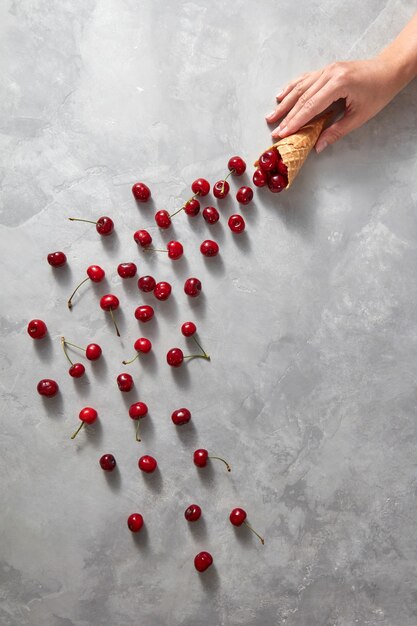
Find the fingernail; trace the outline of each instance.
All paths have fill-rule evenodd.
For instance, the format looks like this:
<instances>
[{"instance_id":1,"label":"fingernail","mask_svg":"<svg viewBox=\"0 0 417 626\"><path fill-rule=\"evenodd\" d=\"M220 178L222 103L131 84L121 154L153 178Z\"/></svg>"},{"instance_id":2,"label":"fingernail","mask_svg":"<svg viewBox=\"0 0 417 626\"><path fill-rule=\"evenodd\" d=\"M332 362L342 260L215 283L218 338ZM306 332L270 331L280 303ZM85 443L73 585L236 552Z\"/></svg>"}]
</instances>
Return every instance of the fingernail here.
<instances>
[{"instance_id":1,"label":"fingernail","mask_svg":"<svg viewBox=\"0 0 417 626\"><path fill-rule=\"evenodd\" d=\"M323 151L328 147L328 145L327 141L321 141L323 142L318 142L316 146L316 153L319 154Z\"/></svg>"},{"instance_id":2,"label":"fingernail","mask_svg":"<svg viewBox=\"0 0 417 626\"><path fill-rule=\"evenodd\" d=\"M281 136L286 133L287 129L287 126L282 126L284 127L278 126L276 130L274 131L276 135L280 135Z\"/></svg>"},{"instance_id":3,"label":"fingernail","mask_svg":"<svg viewBox=\"0 0 417 626\"><path fill-rule=\"evenodd\" d=\"M268 119L272 117L274 115L275 111L273 111L269 113L265 116L266 118L267 119Z\"/></svg>"},{"instance_id":4,"label":"fingernail","mask_svg":"<svg viewBox=\"0 0 417 626\"><path fill-rule=\"evenodd\" d=\"M276 95L276 99L280 99L280 98L284 92L284 90L282 90Z\"/></svg>"}]
</instances>

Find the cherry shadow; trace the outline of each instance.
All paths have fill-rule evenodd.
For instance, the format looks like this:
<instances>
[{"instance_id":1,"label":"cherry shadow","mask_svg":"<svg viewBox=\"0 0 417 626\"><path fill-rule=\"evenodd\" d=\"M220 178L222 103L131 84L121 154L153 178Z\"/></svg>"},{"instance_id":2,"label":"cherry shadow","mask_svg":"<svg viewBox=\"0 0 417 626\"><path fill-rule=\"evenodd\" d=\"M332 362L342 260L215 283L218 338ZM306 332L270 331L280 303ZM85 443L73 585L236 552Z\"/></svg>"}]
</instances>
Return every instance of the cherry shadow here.
<instances>
[{"instance_id":1,"label":"cherry shadow","mask_svg":"<svg viewBox=\"0 0 417 626\"><path fill-rule=\"evenodd\" d=\"M220 583L220 579L214 562L206 571L199 573L198 577L201 584L203 588L207 591L211 593L215 592L218 590Z\"/></svg>"},{"instance_id":2,"label":"cherry shadow","mask_svg":"<svg viewBox=\"0 0 417 626\"><path fill-rule=\"evenodd\" d=\"M247 254L251 251L251 244L250 239L246 231L239 233L232 233L232 239L237 248L239 248L242 253Z\"/></svg>"},{"instance_id":3,"label":"cherry shadow","mask_svg":"<svg viewBox=\"0 0 417 626\"><path fill-rule=\"evenodd\" d=\"M92 387L86 372L81 378L72 378L74 388L79 396L84 397L91 395Z\"/></svg>"},{"instance_id":4,"label":"cherry shadow","mask_svg":"<svg viewBox=\"0 0 417 626\"><path fill-rule=\"evenodd\" d=\"M142 475L143 473L143 479L151 491L155 493L161 493L163 486L163 482L162 475L158 466L157 467L154 472L150 473L143 472L139 470Z\"/></svg>"},{"instance_id":5,"label":"cherry shadow","mask_svg":"<svg viewBox=\"0 0 417 626\"><path fill-rule=\"evenodd\" d=\"M138 279L138 275L134 276L136 277L125 279L121 279L121 281L122 287L126 295L130 297L130 296L137 297L138 290L137 283Z\"/></svg>"},{"instance_id":6,"label":"cherry shadow","mask_svg":"<svg viewBox=\"0 0 417 626\"><path fill-rule=\"evenodd\" d=\"M144 322L137 320L138 326L138 333L144 333L140 336L145 336L153 340L160 336L160 331L158 321L156 314L151 320Z\"/></svg>"},{"instance_id":7,"label":"cherry shadow","mask_svg":"<svg viewBox=\"0 0 417 626\"><path fill-rule=\"evenodd\" d=\"M119 491L122 483L122 479L120 471L118 465L111 471L102 471L105 475L106 481L109 487L113 491Z\"/></svg>"},{"instance_id":8,"label":"cherry shadow","mask_svg":"<svg viewBox=\"0 0 417 626\"><path fill-rule=\"evenodd\" d=\"M152 420L149 414L140 420L139 437L141 440L141 442L135 442L139 445L143 445L144 441L147 444L155 439L155 428ZM132 420L134 428L133 429L133 437L135 437L136 428L137 424L136 420Z\"/></svg>"},{"instance_id":9,"label":"cherry shadow","mask_svg":"<svg viewBox=\"0 0 417 626\"><path fill-rule=\"evenodd\" d=\"M56 396L50 398L43 396L41 396L43 406L47 413L52 417L64 417L64 406L63 397L60 391L59 391Z\"/></svg>"},{"instance_id":10,"label":"cherry shadow","mask_svg":"<svg viewBox=\"0 0 417 626\"><path fill-rule=\"evenodd\" d=\"M50 361L53 353L53 344L49 332L42 339L38 340L33 340L34 345L34 349L37 356L42 361Z\"/></svg>"},{"instance_id":11,"label":"cherry shadow","mask_svg":"<svg viewBox=\"0 0 417 626\"><path fill-rule=\"evenodd\" d=\"M214 481L215 473L210 461L209 461L205 467L201 468L196 468L197 473L200 480L205 486L209 487L213 487Z\"/></svg>"},{"instance_id":12,"label":"cherry shadow","mask_svg":"<svg viewBox=\"0 0 417 626\"><path fill-rule=\"evenodd\" d=\"M86 425L83 429L85 432L86 438L89 443L96 448L101 446L103 437L103 426L100 417L91 425ZM77 440L81 434L81 432L77 437Z\"/></svg>"},{"instance_id":13,"label":"cherry shadow","mask_svg":"<svg viewBox=\"0 0 417 626\"><path fill-rule=\"evenodd\" d=\"M223 243L225 238L225 230L221 221L221 216L219 220L216 224L210 224L206 222L206 227L208 231L208 237L206 237L214 240L218 243Z\"/></svg>"},{"instance_id":14,"label":"cherry shadow","mask_svg":"<svg viewBox=\"0 0 417 626\"><path fill-rule=\"evenodd\" d=\"M131 533L133 543L137 548L143 552L149 552L149 535L146 524L145 522L140 531L135 533Z\"/></svg>"},{"instance_id":15,"label":"cherry shadow","mask_svg":"<svg viewBox=\"0 0 417 626\"><path fill-rule=\"evenodd\" d=\"M225 267L224 262L221 253L215 257L210 258L204 257L204 263L206 268L209 272L215 276L221 276L225 274Z\"/></svg>"},{"instance_id":16,"label":"cherry shadow","mask_svg":"<svg viewBox=\"0 0 417 626\"><path fill-rule=\"evenodd\" d=\"M184 445L188 445L195 446L198 440L198 435L197 430L195 426L192 421L191 421L186 424L179 426L174 426L178 437Z\"/></svg>"},{"instance_id":17,"label":"cherry shadow","mask_svg":"<svg viewBox=\"0 0 417 626\"><path fill-rule=\"evenodd\" d=\"M120 240L116 229L117 224L110 236L100 237L104 249L109 253L113 255L119 251L120 247Z\"/></svg>"},{"instance_id":18,"label":"cherry shadow","mask_svg":"<svg viewBox=\"0 0 417 626\"><path fill-rule=\"evenodd\" d=\"M200 310L205 310L207 302L206 297L206 296L203 289L197 297L188 297L189 304L190 308L196 311Z\"/></svg>"},{"instance_id":19,"label":"cherry shadow","mask_svg":"<svg viewBox=\"0 0 417 626\"><path fill-rule=\"evenodd\" d=\"M251 201L247 206L243 206L242 209L242 214L244 218L247 223L254 223L257 219L259 215L259 210L257 204L253 201Z\"/></svg>"},{"instance_id":20,"label":"cherry shadow","mask_svg":"<svg viewBox=\"0 0 417 626\"><path fill-rule=\"evenodd\" d=\"M74 281L72 269L68 263L63 266L58 268L51 268L54 279L58 282L63 286L70 286Z\"/></svg>"},{"instance_id":21,"label":"cherry shadow","mask_svg":"<svg viewBox=\"0 0 417 626\"><path fill-rule=\"evenodd\" d=\"M204 517L200 517L197 521L193 522L188 522L188 527L189 525L190 532L195 540L202 539L206 539L207 535L207 526Z\"/></svg>"},{"instance_id":22,"label":"cherry shadow","mask_svg":"<svg viewBox=\"0 0 417 626\"><path fill-rule=\"evenodd\" d=\"M239 543L243 546L248 547L254 545L254 542L258 543L261 548L263 547L260 541L252 531L244 524L240 525L242 526L237 527L233 525L233 530L236 538Z\"/></svg>"},{"instance_id":23,"label":"cherry shadow","mask_svg":"<svg viewBox=\"0 0 417 626\"><path fill-rule=\"evenodd\" d=\"M167 317L173 317L177 316L178 312L178 305L174 296L172 295L165 301L159 301L158 306L158 314Z\"/></svg>"},{"instance_id":24,"label":"cherry shadow","mask_svg":"<svg viewBox=\"0 0 417 626\"><path fill-rule=\"evenodd\" d=\"M190 374L188 370L188 363L184 362L181 366L177 368L175 367L171 367L171 373L176 384L180 387L186 389L190 387L191 381Z\"/></svg>"},{"instance_id":25,"label":"cherry shadow","mask_svg":"<svg viewBox=\"0 0 417 626\"><path fill-rule=\"evenodd\" d=\"M96 361L91 361L91 372L92 372L94 376L99 377L101 378L105 376L108 371L108 366L105 358L102 353L99 359L95 360Z\"/></svg>"}]
</instances>

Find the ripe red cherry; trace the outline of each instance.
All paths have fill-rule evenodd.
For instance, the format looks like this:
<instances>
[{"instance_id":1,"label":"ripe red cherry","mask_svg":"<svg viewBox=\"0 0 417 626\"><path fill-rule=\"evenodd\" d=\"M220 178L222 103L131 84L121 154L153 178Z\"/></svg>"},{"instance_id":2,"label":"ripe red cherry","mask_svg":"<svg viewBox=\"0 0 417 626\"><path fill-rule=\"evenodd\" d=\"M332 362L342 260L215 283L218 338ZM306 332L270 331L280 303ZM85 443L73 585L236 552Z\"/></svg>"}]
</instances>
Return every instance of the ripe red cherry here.
<instances>
[{"instance_id":1,"label":"ripe red cherry","mask_svg":"<svg viewBox=\"0 0 417 626\"><path fill-rule=\"evenodd\" d=\"M282 158L279 158L277 167L278 173L284 175L282 176L287 177L288 173L288 169L286 164L283 162Z\"/></svg>"},{"instance_id":2,"label":"ripe red cherry","mask_svg":"<svg viewBox=\"0 0 417 626\"><path fill-rule=\"evenodd\" d=\"M225 198L228 194L230 189L230 187L229 183L225 180L218 180L213 186L213 194L216 198L221 199Z\"/></svg>"},{"instance_id":3,"label":"ripe red cherry","mask_svg":"<svg viewBox=\"0 0 417 626\"><path fill-rule=\"evenodd\" d=\"M288 183L288 181L286 177L285 177L281 174L278 174L271 176L268 181L268 187L270 191L274 193L278 193L280 192L287 187Z\"/></svg>"},{"instance_id":4,"label":"ripe red cherry","mask_svg":"<svg viewBox=\"0 0 417 626\"><path fill-rule=\"evenodd\" d=\"M200 507L196 504L192 504L187 507L187 508L184 513L184 516L187 521L192 522L197 521L201 516L202 511Z\"/></svg>"},{"instance_id":5,"label":"ripe red cherry","mask_svg":"<svg viewBox=\"0 0 417 626\"><path fill-rule=\"evenodd\" d=\"M49 379L43 379L39 381L37 386L37 390L40 395L47 397L53 397L58 393L59 389L58 385L55 380Z\"/></svg>"},{"instance_id":6,"label":"ripe red cherry","mask_svg":"<svg viewBox=\"0 0 417 626\"><path fill-rule=\"evenodd\" d=\"M149 246L152 242L152 238L150 234L147 230L142 229L135 232L133 236L136 243L143 247L145 247Z\"/></svg>"},{"instance_id":7,"label":"ripe red cherry","mask_svg":"<svg viewBox=\"0 0 417 626\"><path fill-rule=\"evenodd\" d=\"M156 459L151 456L147 455L145 455L140 458L138 462L138 468L147 473L151 473L155 470L157 466L157 462Z\"/></svg>"},{"instance_id":8,"label":"ripe red cherry","mask_svg":"<svg viewBox=\"0 0 417 626\"><path fill-rule=\"evenodd\" d=\"M85 424L92 424L97 419L98 415L97 411L91 407L85 407L80 411L79 416L80 421L81 419L81 424L77 430L73 434L70 439L74 439Z\"/></svg>"},{"instance_id":9,"label":"ripe red cherry","mask_svg":"<svg viewBox=\"0 0 417 626\"><path fill-rule=\"evenodd\" d=\"M125 392L129 392L134 386L134 382L132 376L128 373L122 373L117 376L117 384L120 391Z\"/></svg>"},{"instance_id":10,"label":"ripe red cherry","mask_svg":"<svg viewBox=\"0 0 417 626\"><path fill-rule=\"evenodd\" d=\"M164 301L168 299L171 294L172 289L170 284L168 282L162 281L158 283L157 283L154 288L154 294L157 299L161 301Z\"/></svg>"},{"instance_id":11,"label":"ripe red cherry","mask_svg":"<svg viewBox=\"0 0 417 626\"><path fill-rule=\"evenodd\" d=\"M151 192L147 185L142 182L136 182L132 187L132 191L134 198L140 202L147 202L151 197Z\"/></svg>"},{"instance_id":12,"label":"ripe red cherry","mask_svg":"<svg viewBox=\"0 0 417 626\"><path fill-rule=\"evenodd\" d=\"M228 224L229 228L235 233L241 233L245 228L245 222L242 216L237 214L235 214L229 217Z\"/></svg>"},{"instance_id":13,"label":"ripe red cherry","mask_svg":"<svg viewBox=\"0 0 417 626\"><path fill-rule=\"evenodd\" d=\"M168 242L167 247L169 259L176 260L180 258L183 254L183 248L182 244L178 241L172 241Z\"/></svg>"},{"instance_id":14,"label":"ripe red cherry","mask_svg":"<svg viewBox=\"0 0 417 626\"><path fill-rule=\"evenodd\" d=\"M161 210L156 213L154 217L157 224L160 228L165 229L169 228L171 224L171 219L169 213L165 210Z\"/></svg>"},{"instance_id":15,"label":"ripe red cherry","mask_svg":"<svg viewBox=\"0 0 417 626\"><path fill-rule=\"evenodd\" d=\"M244 160L240 157L238 156L234 156L229 159L228 164L228 168L235 176L239 176L243 174L245 172L246 168L246 164Z\"/></svg>"},{"instance_id":16,"label":"ripe red cherry","mask_svg":"<svg viewBox=\"0 0 417 626\"><path fill-rule=\"evenodd\" d=\"M255 186L259 187L263 187L266 185L268 181L266 173L264 172L260 169L256 169L254 172L253 177L253 182Z\"/></svg>"},{"instance_id":17,"label":"ripe red cherry","mask_svg":"<svg viewBox=\"0 0 417 626\"><path fill-rule=\"evenodd\" d=\"M217 255L219 251L219 247L217 243L215 241L209 240L204 240L200 246L200 251L204 256L208 257L212 257Z\"/></svg>"},{"instance_id":18,"label":"ripe red cherry","mask_svg":"<svg viewBox=\"0 0 417 626\"><path fill-rule=\"evenodd\" d=\"M111 454L105 454L100 458L99 463L101 467L104 471L112 471L115 469L116 465L116 461L115 457Z\"/></svg>"},{"instance_id":19,"label":"ripe red cherry","mask_svg":"<svg viewBox=\"0 0 417 626\"><path fill-rule=\"evenodd\" d=\"M173 422L176 426L180 426L185 424L189 422L191 418L191 412L186 408L181 408L176 410L172 413L171 418Z\"/></svg>"},{"instance_id":20,"label":"ripe red cherry","mask_svg":"<svg viewBox=\"0 0 417 626\"><path fill-rule=\"evenodd\" d=\"M83 364L81 363L74 363L70 366L69 371L69 375L74 378L79 378L83 376L85 372L85 368Z\"/></svg>"},{"instance_id":21,"label":"ripe red cherry","mask_svg":"<svg viewBox=\"0 0 417 626\"><path fill-rule=\"evenodd\" d=\"M168 364L173 367L178 367L182 364L184 359L184 355L181 349L179 348L173 348L168 351L166 358Z\"/></svg>"},{"instance_id":22,"label":"ripe red cherry","mask_svg":"<svg viewBox=\"0 0 417 626\"><path fill-rule=\"evenodd\" d=\"M113 312L115 310L119 307L119 299L113 294L105 294L100 300L100 307L105 311L110 312L111 317L116 331L117 336L120 337L120 333L114 317Z\"/></svg>"},{"instance_id":23,"label":"ripe red cherry","mask_svg":"<svg viewBox=\"0 0 417 626\"><path fill-rule=\"evenodd\" d=\"M152 344L150 340L146 338L142 337L135 341L134 346L135 351L136 349L136 355L132 359L128 361L125 360L121 363L126 364L130 364L134 362L139 356L142 352L144 354L149 352L152 348Z\"/></svg>"},{"instance_id":24,"label":"ripe red cherry","mask_svg":"<svg viewBox=\"0 0 417 626\"><path fill-rule=\"evenodd\" d=\"M201 196L205 196L209 193L210 189L210 185L208 181L204 178L200 178L195 180L192 184L192 190L194 194L197 194Z\"/></svg>"},{"instance_id":25,"label":"ripe red cherry","mask_svg":"<svg viewBox=\"0 0 417 626\"><path fill-rule=\"evenodd\" d=\"M200 203L195 199L191 199L183 206L184 210L187 215L192 217L197 216L200 210Z\"/></svg>"},{"instance_id":26,"label":"ripe red cherry","mask_svg":"<svg viewBox=\"0 0 417 626\"><path fill-rule=\"evenodd\" d=\"M204 208L202 215L206 222L210 224L215 224L219 219L219 213L215 207L209 207L211 206Z\"/></svg>"},{"instance_id":27,"label":"ripe red cherry","mask_svg":"<svg viewBox=\"0 0 417 626\"><path fill-rule=\"evenodd\" d=\"M28 323L27 330L28 333L32 338L37 340L42 338L46 335L47 331L47 327L44 321L37 319L33 319Z\"/></svg>"},{"instance_id":28,"label":"ripe red cherry","mask_svg":"<svg viewBox=\"0 0 417 626\"><path fill-rule=\"evenodd\" d=\"M126 263L122 263L118 265L117 270L118 273L120 277L124 279L131 278L135 276L137 272L137 267L134 262L130 262Z\"/></svg>"},{"instance_id":29,"label":"ripe red cherry","mask_svg":"<svg viewBox=\"0 0 417 626\"><path fill-rule=\"evenodd\" d=\"M102 281L103 280L105 276L105 272L100 266L96 265L92 265L87 268L87 274L90 279L94 282L98 283Z\"/></svg>"},{"instance_id":30,"label":"ripe red cherry","mask_svg":"<svg viewBox=\"0 0 417 626\"><path fill-rule=\"evenodd\" d=\"M263 172L267 173L272 172L277 168L278 164L278 155L275 149L269 149L262 154L259 159L259 167Z\"/></svg>"},{"instance_id":31,"label":"ripe red cherry","mask_svg":"<svg viewBox=\"0 0 417 626\"><path fill-rule=\"evenodd\" d=\"M194 560L194 564L197 571L202 572L206 570L212 565L213 561L211 554L205 551L202 551L195 556Z\"/></svg>"},{"instance_id":32,"label":"ripe red cherry","mask_svg":"<svg viewBox=\"0 0 417 626\"><path fill-rule=\"evenodd\" d=\"M63 251L57 251L56 252L50 253L47 256L47 260L49 264L53 267L60 267L66 264L67 260L67 258Z\"/></svg>"},{"instance_id":33,"label":"ripe red cherry","mask_svg":"<svg viewBox=\"0 0 417 626\"><path fill-rule=\"evenodd\" d=\"M154 289L156 285L156 281L155 280L152 276L147 275L145 276L141 276L138 280L138 287L142 292L147 293L152 292Z\"/></svg>"},{"instance_id":34,"label":"ripe red cherry","mask_svg":"<svg viewBox=\"0 0 417 626\"><path fill-rule=\"evenodd\" d=\"M206 466L208 459L216 459L222 461L225 465L228 472L232 471L231 470L230 466L223 458L216 456L209 456L207 449L198 449L194 451L193 458L194 463L197 467L202 468Z\"/></svg>"},{"instance_id":35,"label":"ripe red cherry","mask_svg":"<svg viewBox=\"0 0 417 626\"><path fill-rule=\"evenodd\" d=\"M113 232L114 228L114 224L111 218L107 216L102 216L97 220L96 225L96 229L98 233L102 236L108 236Z\"/></svg>"},{"instance_id":36,"label":"ripe red cherry","mask_svg":"<svg viewBox=\"0 0 417 626\"><path fill-rule=\"evenodd\" d=\"M93 344L88 344L86 348L86 358L91 361L94 361L99 359L102 353L102 351L101 347L97 344L91 343Z\"/></svg>"},{"instance_id":37,"label":"ripe red cherry","mask_svg":"<svg viewBox=\"0 0 417 626\"><path fill-rule=\"evenodd\" d=\"M244 524L257 536L264 546L264 539L250 526L246 520L247 515L246 511L240 508L236 508L231 511L229 518L230 521L233 525L238 527Z\"/></svg>"},{"instance_id":38,"label":"ripe red cherry","mask_svg":"<svg viewBox=\"0 0 417 626\"><path fill-rule=\"evenodd\" d=\"M194 335L197 330L197 328L195 324L194 323L190 321L191 322L186 322L182 324L181 329L182 334L187 337L192 337L190 336Z\"/></svg>"},{"instance_id":39,"label":"ripe red cherry","mask_svg":"<svg viewBox=\"0 0 417 626\"><path fill-rule=\"evenodd\" d=\"M129 411L129 415L131 419L137 421L136 434L136 442L140 442L141 440L139 436L140 419L144 418L148 413L148 408L146 404L142 402L136 402L130 406Z\"/></svg>"},{"instance_id":40,"label":"ripe red cherry","mask_svg":"<svg viewBox=\"0 0 417 626\"><path fill-rule=\"evenodd\" d=\"M188 296L193 297L197 297L200 293L202 288L201 281L197 278L193 277L189 277L185 282L184 285L184 291Z\"/></svg>"},{"instance_id":41,"label":"ripe red cherry","mask_svg":"<svg viewBox=\"0 0 417 626\"><path fill-rule=\"evenodd\" d=\"M245 205L249 204L253 197L253 192L251 188L247 186L244 186L239 189L238 190L236 194L236 198L239 203Z\"/></svg>"},{"instance_id":42,"label":"ripe red cherry","mask_svg":"<svg viewBox=\"0 0 417 626\"><path fill-rule=\"evenodd\" d=\"M127 524L130 531L134 533L139 532L143 526L144 522L142 515L138 513L133 513L128 517Z\"/></svg>"},{"instance_id":43,"label":"ripe red cherry","mask_svg":"<svg viewBox=\"0 0 417 626\"><path fill-rule=\"evenodd\" d=\"M151 320L154 316L154 310L152 306L148 305L144 305L137 307L135 311L135 318L140 321L142 322L146 322Z\"/></svg>"}]
</instances>

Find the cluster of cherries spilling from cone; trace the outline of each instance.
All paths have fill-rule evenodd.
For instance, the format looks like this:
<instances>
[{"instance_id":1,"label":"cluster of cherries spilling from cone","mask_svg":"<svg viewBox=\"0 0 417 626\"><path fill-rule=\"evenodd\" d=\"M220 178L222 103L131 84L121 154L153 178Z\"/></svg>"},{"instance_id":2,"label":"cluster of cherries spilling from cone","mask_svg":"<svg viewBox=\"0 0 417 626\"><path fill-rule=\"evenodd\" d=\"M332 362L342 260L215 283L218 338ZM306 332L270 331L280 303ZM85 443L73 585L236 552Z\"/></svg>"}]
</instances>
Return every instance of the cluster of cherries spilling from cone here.
<instances>
[{"instance_id":1,"label":"cluster of cherries spilling from cone","mask_svg":"<svg viewBox=\"0 0 417 626\"><path fill-rule=\"evenodd\" d=\"M255 186L260 187L267 186L271 192L276 193L280 192L288 186L288 173L287 166L284 162L277 148L273 146L261 155L258 162L258 166L253 175L253 182Z\"/></svg>"}]
</instances>

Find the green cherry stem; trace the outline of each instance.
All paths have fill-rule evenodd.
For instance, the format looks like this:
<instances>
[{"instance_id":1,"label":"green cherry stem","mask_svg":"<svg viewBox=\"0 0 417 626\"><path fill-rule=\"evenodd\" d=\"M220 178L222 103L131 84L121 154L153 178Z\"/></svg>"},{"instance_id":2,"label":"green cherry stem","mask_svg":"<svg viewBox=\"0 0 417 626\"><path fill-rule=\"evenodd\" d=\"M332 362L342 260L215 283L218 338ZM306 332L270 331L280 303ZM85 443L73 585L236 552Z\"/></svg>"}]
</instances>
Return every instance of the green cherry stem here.
<instances>
[{"instance_id":1,"label":"green cherry stem","mask_svg":"<svg viewBox=\"0 0 417 626\"><path fill-rule=\"evenodd\" d=\"M61 345L63 349L65 355L71 365L73 365L73 363L68 354L66 348L66 342L64 337L61 337Z\"/></svg>"},{"instance_id":2,"label":"green cherry stem","mask_svg":"<svg viewBox=\"0 0 417 626\"><path fill-rule=\"evenodd\" d=\"M168 253L168 250L164 249L151 248L147 247L142 249L146 252L163 252Z\"/></svg>"},{"instance_id":3,"label":"green cherry stem","mask_svg":"<svg viewBox=\"0 0 417 626\"><path fill-rule=\"evenodd\" d=\"M233 170L230 170L229 172L223 180L223 182L221 191L222 195L224 193L224 189L225 185L224 184L229 176L233 174L235 172L234 168Z\"/></svg>"},{"instance_id":4,"label":"green cherry stem","mask_svg":"<svg viewBox=\"0 0 417 626\"><path fill-rule=\"evenodd\" d=\"M202 352L204 356L208 357L209 358L207 354L198 341L194 335L193 334L193 338L196 344Z\"/></svg>"},{"instance_id":5,"label":"green cherry stem","mask_svg":"<svg viewBox=\"0 0 417 626\"><path fill-rule=\"evenodd\" d=\"M91 279L88 277L87 277L75 288L69 299L67 303L69 309L71 310L72 308L72 299L79 288L86 282ZM71 219L70 217L69 219Z\"/></svg>"},{"instance_id":6,"label":"green cherry stem","mask_svg":"<svg viewBox=\"0 0 417 626\"><path fill-rule=\"evenodd\" d=\"M262 544L263 545L265 544L264 540L249 524L245 519L243 523L258 537Z\"/></svg>"},{"instance_id":7,"label":"green cherry stem","mask_svg":"<svg viewBox=\"0 0 417 626\"><path fill-rule=\"evenodd\" d=\"M124 365L133 363L139 356L139 352L137 352L136 356L132 359L128 361L124 360L123 359L122 364L124 364Z\"/></svg>"},{"instance_id":8,"label":"green cherry stem","mask_svg":"<svg viewBox=\"0 0 417 626\"><path fill-rule=\"evenodd\" d=\"M74 439L83 427L84 426L84 422L81 422L80 426L78 428L73 434L71 437L72 441Z\"/></svg>"},{"instance_id":9,"label":"green cherry stem","mask_svg":"<svg viewBox=\"0 0 417 626\"><path fill-rule=\"evenodd\" d=\"M67 219L71 221L79 221L88 223L97 224L97 222L95 221L79 218L73 218L71 217Z\"/></svg>"},{"instance_id":10,"label":"green cherry stem","mask_svg":"<svg viewBox=\"0 0 417 626\"><path fill-rule=\"evenodd\" d=\"M196 197L200 195L198 191L196 194L195 194L190 198L177 210L169 216L171 218L178 214L180 211L184 210L185 206L192 200L196 198Z\"/></svg>"},{"instance_id":11,"label":"green cherry stem","mask_svg":"<svg viewBox=\"0 0 417 626\"><path fill-rule=\"evenodd\" d=\"M210 356L205 353L203 354L193 355L189 355L182 357L185 359L201 358L206 360L211 361Z\"/></svg>"},{"instance_id":12,"label":"green cherry stem","mask_svg":"<svg viewBox=\"0 0 417 626\"><path fill-rule=\"evenodd\" d=\"M110 307L109 311L114 325L116 330L117 336L120 337L120 333L116 322L113 313L113 309L111 308Z\"/></svg>"},{"instance_id":13,"label":"green cherry stem","mask_svg":"<svg viewBox=\"0 0 417 626\"><path fill-rule=\"evenodd\" d=\"M141 442L141 439L139 437L139 431L140 421L138 418L138 423L136 429L136 440L137 442Z\"/></svg>"},{"instance_id":14,"label":"green cherry stem","mask_svg":"<svg viewBox=\"0 0 417 626\"><path fill-rule=\"evenodd\" d=\"M84 352L85 352L85 348L83 348L77 345L67 341L66 339L65 342L66 346L69 346L74 347Z\"/></svg>"},{"instance_id":15,"label":"green cherry stem","mask_svg":"<svg viewBox=\"0 0 417 626\"><path fill-rule=\"evenodd\" d=\"M222 458L217 456L209 456L208 458L212 459L216 459L222 461L225 465L227 469L228 472L231 472L231 468L229 464Z\"/></svg>"}]
</instances>

